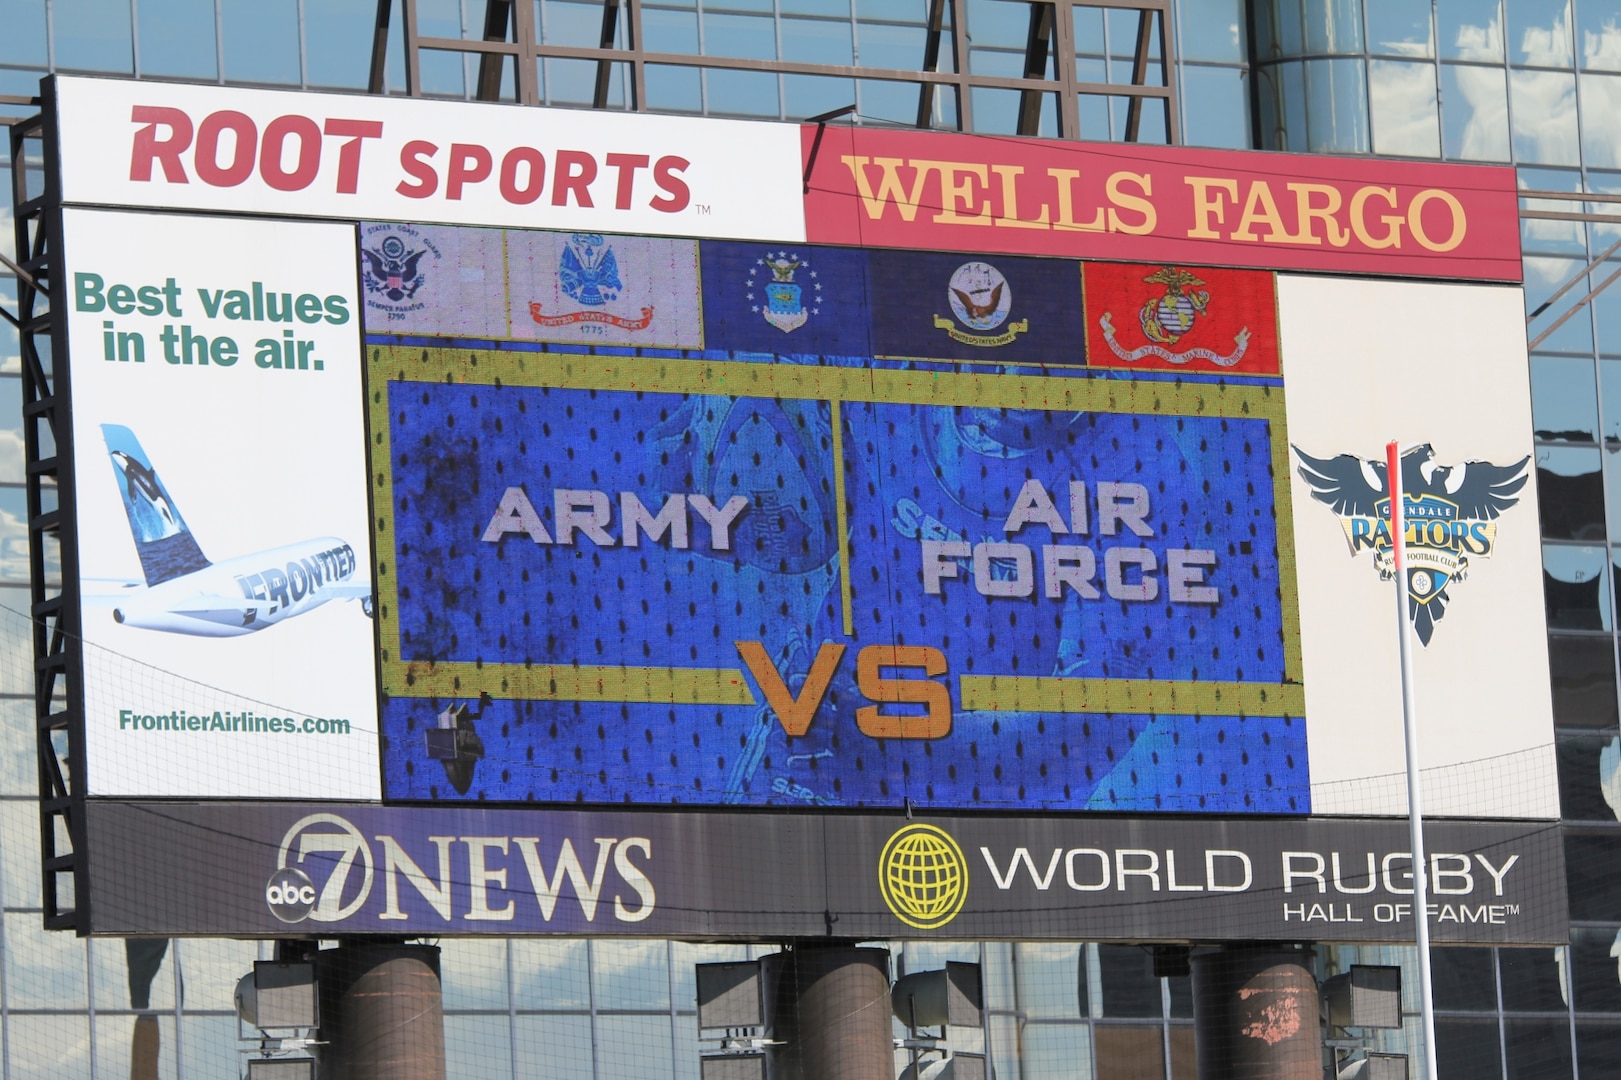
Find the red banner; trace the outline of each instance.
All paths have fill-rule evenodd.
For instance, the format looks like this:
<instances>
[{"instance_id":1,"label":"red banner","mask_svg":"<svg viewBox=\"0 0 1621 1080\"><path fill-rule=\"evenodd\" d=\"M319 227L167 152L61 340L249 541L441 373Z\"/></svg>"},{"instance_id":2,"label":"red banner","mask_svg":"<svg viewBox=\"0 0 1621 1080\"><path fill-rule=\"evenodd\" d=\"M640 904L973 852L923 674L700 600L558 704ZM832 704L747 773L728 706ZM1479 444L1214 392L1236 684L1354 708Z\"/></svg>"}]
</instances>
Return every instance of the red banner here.
<instances>
[{"instance_id":1,"label":"red banner","mask_svg":"<svg viewBox=\"0 0 1621 1080\"><path fill-rule=\"evenodd\" d=\"M1088 263L1083 264L1088 366L1135 370L1178 370L1255 375L1277 375L1279 368L1274 277L1271 271L1200 269L1163 265Z\"/></svg>"},{"instance_id":2,"label":"red banner","mask_svg":"<svg viewBox=\"0 0 1621 1080\"><path fill-rule=\"evenodd\" d=\"M805 126L801 136L809 176L806 206L807 240L831 244L1027 254L1147 262L1519 282L1521 276L1516 185L1513 169L1505 167L1006 138L827 126Z\"/></svg>"}]
</instances>

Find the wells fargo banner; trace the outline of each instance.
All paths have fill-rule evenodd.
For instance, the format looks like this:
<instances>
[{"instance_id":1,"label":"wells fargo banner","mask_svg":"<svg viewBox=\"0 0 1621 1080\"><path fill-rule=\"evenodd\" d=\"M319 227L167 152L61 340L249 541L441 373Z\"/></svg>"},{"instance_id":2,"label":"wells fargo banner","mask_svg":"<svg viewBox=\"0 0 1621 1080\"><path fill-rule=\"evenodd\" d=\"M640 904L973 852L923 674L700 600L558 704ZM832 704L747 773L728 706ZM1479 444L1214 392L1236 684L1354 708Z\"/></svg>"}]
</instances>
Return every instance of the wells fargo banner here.
<instances>
[{"instance_id":1,"label":"wells fargo banner","mask_svg":"<svg viewBox=\"0 0 1621 1080\"><path fill-rule=\"evenodd\" d=\"M868 129L574 110L516 109L502 105L165 84L52 76L45 101L57 121L65 203L407 222L434 222L681 237L842 245L1495 281L1520 281L1517 197L1512 168ZM665 317L659 304L575 320L541 303L527 327L539 335L590 324L628 342Z\"/></svg>"},{"instance_id":2,"label":"wells fargo banner","mask_svg":"<svg viewBox=\"0 0 1621 1080\"><path fill-rule=\"evenodd\" d=\"M1447 277L1492 281L1520 281L1517 201L1513 171L1497 167L1043 140L991 139L938 133L807 126L802 133L806 173L806 237L813 242L866 246L976 251L1262 268Z\"/></svg>"}]
</instances>

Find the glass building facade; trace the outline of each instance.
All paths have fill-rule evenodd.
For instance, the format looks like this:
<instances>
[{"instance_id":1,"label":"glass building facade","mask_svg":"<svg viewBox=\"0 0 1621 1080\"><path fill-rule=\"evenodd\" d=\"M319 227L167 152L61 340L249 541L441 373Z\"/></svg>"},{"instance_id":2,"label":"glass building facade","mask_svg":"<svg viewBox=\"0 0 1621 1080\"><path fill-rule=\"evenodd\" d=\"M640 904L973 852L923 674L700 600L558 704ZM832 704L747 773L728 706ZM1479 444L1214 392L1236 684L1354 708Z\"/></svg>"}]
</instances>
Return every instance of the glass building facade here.
<instances>
[{"instance_id":1,"label":"glass building facade","mask_svg":"<svg viewBox=\"0 0 1621 1080\"><path fill-rule=\"evenodd\" d=\"M1175 0L1172 97L1186 144L1513 164L1528 195L1521 206L1537 468L1541 500L1546 599L1573 931L1569 949L1436 949L1438 1052L1444 1077L1525 1079L1621 1076L1621 714L1617 691L1617 604L1621 579L1621 287L1604 289L1555 329L1554 320L1621 271L1621 0ZM9 325L0 329L0 1079L128 1076L137 1015L156 1016L164 1078L238 1076L243 1061L231 990L267 945L212 939L170 943L142 1009L134 1009L125 946L41 930L18 346ZM964 98L938 90L922 109L918 84L893 75L928 67L929 0L645 0L635 43L620 19L610 44L661 55L636 77L630 63L544 54L536 60L536 98L546 104L795 120L855 103L857 123L917 124L995 134L1058 134L1066 108L1054 93L975 84ZM697 1077L699 1049L692 964L748 956L750 949L659 941L444 940L446 1043L453 1077ZM0 0L0 113L22 116L42 74L58 71L316 90L366 90L377 6L370 0ZM894 944L894 975L964 959L983 964L988 1015L983 1031L954 1032L957 1049L988 1052L998 1078L1194 1076L1189 980L1156 978L1146 949L1092 944ZM992 79L1055 78L1030 66L1031 3L967 0L941 7L963 21L963 70ZM1054 48L1074 48L1074 79L1107 86L1132 83L1137 13L1064 4ZM604 44L601 3L538 0L531 17L539 46L590 50ZM424 50L417 76L426 95L468 99L477 93L477 56ZM418 0L420 34L462 40L480 37L484 6L472 0ZM1092 92L1074 103L1081 138L1126 139L1130 95ZM1417 981L1412 949L1319 949L1324 972L1353 962L1402 963L1410 1000ZM407 88L398 3L383 76L389 93ZM1373 1048L1417 1053L1416 1018ZM1139 138L1165 141L1168 112L1145 107ZM0 272L0 305L15 310L15 279ZM671 56L712 58L733 67L667 62ZM949 73L960 59L944 48L933 69ZM37 170L39 162L0 161L0 171ZM516 71L507 64L502 89L511 98ZM1168 84L1154 61L1145 83Z\"/></svg>"}]
</instances>

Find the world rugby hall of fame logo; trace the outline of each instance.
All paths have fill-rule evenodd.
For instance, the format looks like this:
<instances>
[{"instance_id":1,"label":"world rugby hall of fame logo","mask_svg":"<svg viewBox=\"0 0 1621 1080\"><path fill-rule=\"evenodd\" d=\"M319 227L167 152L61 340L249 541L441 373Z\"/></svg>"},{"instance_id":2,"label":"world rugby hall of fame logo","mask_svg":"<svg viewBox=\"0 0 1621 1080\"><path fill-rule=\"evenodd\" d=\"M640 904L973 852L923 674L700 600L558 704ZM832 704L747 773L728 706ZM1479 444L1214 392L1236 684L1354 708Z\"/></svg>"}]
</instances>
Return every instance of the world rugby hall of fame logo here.
<instances>
[{"instance_id":1,"label":"world rugby hall of fame logo","mask_svg":"<svg viewBox=\"0 0 1621 1080\"><path fill-rule=\"evenodd\" d=\"M1527 482L1529 456L1505 467L1478 460L1450 466L1436 462L1433 448L1428 443L1408 450L1400 457L1406 543L1406 572L1409 591L1409 615L1421 643L1427 645L1450 600L1448 588L1466 578L1471 559L1490 558L1495 548L1498 518L1519 502L1519 494ZM1346 454L1318 459L1293 446L1301 476L1311 488L1312 498L1328 506L1340 519L1353 558L1370 551L1381 578L1390 581L1395 573L1394 550L1390 533L1390 487L1385 462Z\"/></svg>"},{"instance_id":2,"label":"world rugby hall of fame logo","mask_svg":"<svg viewBox=\"0 0 1621 1080\"><path fill-rule=\"evenodd\" d=\"M809 260L797 254L782 250L755 260L747 273L746 294L752 312L761 314L765 321L785 333L790 333L802 326L813 316L820 314L822 286ZM806 296L805 285L810 285L810 294ZM800 282L795 280L798 274L804 275Z\"/></svg>"},{"instance_id":3,"label":"world rugby hall of fame logo","mask_svg":"<svg viewBox=\"0 0 1621 1080\"><path fill-rule=\"evenodd\" d=\"M1209 313L1212 297L1205 281L1187 270L1166 266L1142 279L1143 283L1161 287L1148 295L1138 311L1138 324L1148 343L1129 350L1118 341L1111 311L1103 313L1098 321L1108 346L1119 359L1130 362L1152 356L1179 366L1193 360L1205 360L1221 368L1234 367L1243 358L1250 336L1248 328L1240 329L1234 340L1234 350L1224 355L1210 348L1194 347L1177 351L1166 346L1175 346Z\"/></svg>"},{"instance_id":4,"label":"world rugby hall of fame logo","mask_svg":"<svg viewBox=\"0 0 1621 1080\"><path fill-rule=\"evenodd\" d=\"M933 315L934 328L945 330L954 341L975 346L994 347L1011 344L1019 333L1028 332L1028 319L1007 323L1013 301L1013 291L1002 273L990 263L974 261L960 265L948 281L947 298L955 320ZM1005 322L1007 327L1003 332L995 333ZM958 323L968 329L959 328Z\"/></svg>"},{"instance_id":5,"label":"world rugby hall of fame logo","mask_svg":"<svg viewBox=\"0 0 1621 1080\"><path fill-rule=\"evenodd\" d=\"M879 861L879 887L886 905L899 920L912 928L929 930L944 926L960 913L966 900L969 886L968 865L961 848L951 836L937 827L919 823L905 826L893 834L882 849Z\"/></svg>"},{"instance_id":6,"label":"world rugby hall of fame logo","mask_svg":"<svg viewBox=\"0 0 1621 1080\"><path fill-rule=\"evenodd\" d=\"M418 297L419 292L430 285L430 280L442 256L438 247L418 230L406 225L379 225L368 228L361 242L362 278L368 307L383 312L402 315L406 312L420 310L426 305Z\"/></svg>"}]
</instances>

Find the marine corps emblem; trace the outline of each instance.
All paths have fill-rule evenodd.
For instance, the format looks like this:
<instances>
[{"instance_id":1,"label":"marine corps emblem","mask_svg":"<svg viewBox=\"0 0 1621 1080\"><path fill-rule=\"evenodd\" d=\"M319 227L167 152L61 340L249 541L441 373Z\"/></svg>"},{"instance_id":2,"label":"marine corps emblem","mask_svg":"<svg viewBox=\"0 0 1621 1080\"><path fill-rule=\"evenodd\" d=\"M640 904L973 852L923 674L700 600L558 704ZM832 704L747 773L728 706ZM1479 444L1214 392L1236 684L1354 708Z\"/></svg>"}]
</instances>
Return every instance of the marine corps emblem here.
<instances>
[{"instance_id":1,"label":"marine corps emblem","mask_svg":"<svg viewBox=\"0 0 1621 1080\"><path fill-rule=\"evenodd\" d=\"M1198 319L1208 313L1212 298L1205 281L1187 270L1166 266L1142 279L1145 284L1164 286L1164 292L1146 299L1138 313L1140 327L1150 343L1133 350L1127 350L1117 342L1112 313L1105 312L1099 320L1106 342L1118 358L1130 362L1150 355L1175 364L1184 364L1193 359L1202 359L1224 368L1232 367L1241 360L1247 347L1250 335L1247 327L1240 330L1234 340L1235 350L1226 356L1208 348L1191 348L1177 353L1164 347L1176 344L1193 329Z\"/></svg>"},{"instance_id":2,"label":"marine corps emblem","mask_svg":"<svg viewBox=\"0 0 1621 1080\"><path fill-rule=\"evenodd\" d=\"M767 322L785 333L790 333L804 325L812 315L820 314L822 284L814 280L817 276L809 261L785 250L756 260L747 275L747 298L751 303L751 311L760 313ZM811 293L808 310L803 286L795 281L795 274L802 269L811 280ZM756 290L763 288L765 295L765 307L759 305ZM759 276L768 269L771 278L762 284Z\"/></svg>"},{"instance_id":3,"label":"marine corps emblem","mask_svg":"<svg viewBox=\"0 0 1621 1080\"><path fill-rule=\"evenodd\" d=\"M1490 558L1495 546L1498 518L1519 501L1518 494L1527 482L1529 456L1507 467L1478 460L1450 466L1437 463L1432 446L1425 444L1403 453L1401 462L1410 618L1421 643L1427 645L1450 600L1448 588L1465 579L1471 558ZM1293 447L1301 476L1311 488L1312 497L1328 506L1340 519L1353 557L1370 550L1381 579L1390 580L1395 574L1394 546L1389 532L1390 492L1386 463L1345 454L1321 460Z\"/></svg>"}]
</instances>

